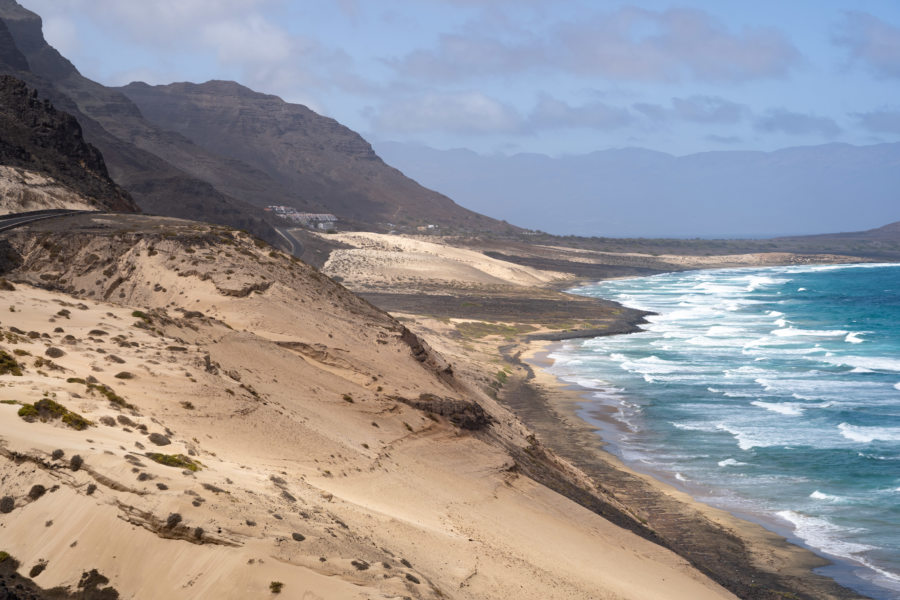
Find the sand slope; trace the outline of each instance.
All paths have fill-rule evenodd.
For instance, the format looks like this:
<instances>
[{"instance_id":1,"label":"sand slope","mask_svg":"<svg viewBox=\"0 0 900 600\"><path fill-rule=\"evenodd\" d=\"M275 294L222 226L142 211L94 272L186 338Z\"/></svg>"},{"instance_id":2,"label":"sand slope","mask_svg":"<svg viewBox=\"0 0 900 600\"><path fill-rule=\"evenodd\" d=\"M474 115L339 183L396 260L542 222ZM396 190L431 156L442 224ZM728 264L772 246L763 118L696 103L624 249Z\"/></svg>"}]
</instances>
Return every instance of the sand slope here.
<instances>
[{"instance_id":1,"label":"sand slope","mask_svg":"<svg viewBox=\"0 0 900 600\"><path fill-rule=\"evenodd\" d=\"M64 234L19 234L13 241L24 262L12 275L16 288L0 295L0 346L23 367L23 375L0 374L0 417L0 496L11 496L16 507L0 516L0 547L20 561L23 575L41 560L48 566L34 578L42 587L75 586L83 572L96 568L124 598L267 598L271 581L283 582L282 598L524 598L732 598L672 553L627 532L520 474L508 449L529 447L529 433L514 417L448 367L442 358L391 318L310 269L239 234L217 228L195 229L176 221L131 217L125 225L82 218L83 228ZM47 397L95 423L81 432L57 420L25 422L16 411ZM196 472L154 462L149 453L179 454L200 465ZM113 402L87 384L95 380L122 400ZM37 483L48 490L34 500L28 494ZM65 353L46 362L49 346ZM32 285L74 290L78 297ZM84 463L75 471L70 461L77 453Z\"/></svg>"}]
</instances>

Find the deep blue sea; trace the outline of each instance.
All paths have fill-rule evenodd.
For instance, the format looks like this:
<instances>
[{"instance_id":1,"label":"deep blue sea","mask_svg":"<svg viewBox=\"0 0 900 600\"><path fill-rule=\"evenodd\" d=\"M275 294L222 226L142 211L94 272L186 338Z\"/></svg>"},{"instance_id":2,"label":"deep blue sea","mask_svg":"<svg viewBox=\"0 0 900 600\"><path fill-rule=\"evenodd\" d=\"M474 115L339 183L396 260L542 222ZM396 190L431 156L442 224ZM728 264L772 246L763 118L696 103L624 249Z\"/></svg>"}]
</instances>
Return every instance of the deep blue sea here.
<instances>
[{"instance_id":1,"label":"deep blue sea","mask_svg":"<svg viewBox=\"0 0 900 600\"><path fill-rule=\"evenodd\" d=\"M687 272L612 281L576 289L574 293L613 299L628 306L656 312L642 333L567 342L550 355L556 361L550 370L561 379L591 390L580 414L598 426L614 452L637 469L662 475L700 500L752 518L837 562L821 572L874 598L900 598L900 265L850 265L735 269Z\"/></svg>"}]
</instances>

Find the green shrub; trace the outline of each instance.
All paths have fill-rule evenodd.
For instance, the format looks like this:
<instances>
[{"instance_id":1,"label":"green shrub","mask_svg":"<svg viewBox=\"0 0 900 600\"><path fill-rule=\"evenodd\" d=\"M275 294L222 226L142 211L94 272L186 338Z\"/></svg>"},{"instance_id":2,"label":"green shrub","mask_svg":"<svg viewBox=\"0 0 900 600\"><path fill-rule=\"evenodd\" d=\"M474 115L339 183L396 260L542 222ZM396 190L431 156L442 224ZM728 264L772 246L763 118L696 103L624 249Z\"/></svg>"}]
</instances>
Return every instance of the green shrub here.
<instances>
[{"instance_id":1,"label":"green shrub","mask_svg":"<svg viewBox=\"0 0 900 600\"><path fill-rule=\"evenodd\" d=\"M123 398L114 392L110 387L100 383L95 384L93 383L87 383L88 392L92 392L96 391L107 398L109 402L121 408L129 409L133 409L136 407L129 403Z\"/></svg>"},{"instance_id":2,"label":"green shrub","mask_svg":"<svg viewBox=\"0 0 900 600\"><path fill-rule=\"evenodd\" d=\"M172 455L157 453L149 453L145 456L158 463L167 466L185 469L196 472L200 469L199 464L195 462L188 457L182 454Z\"/></svg>"},{"instance_id":3,"label":"green shrub","mask_svg":"<svg viewBox=\"0 0 900 600\"><path fill-rule=\"evenodd\" d=\"M25 404L19 409L18 414L20 417L27 421L32 421L36 419L39 415L37 409L31 404Z\"/></svg>"},{"instance_id":4,"label":"green shrub","mask_svg":"<svg viewBox=\"0 0 900 600\"><path fill-rule=\"evenodd\" d=\"M63 423L72 428L81 431L94 424L91 421L80 415L69 410L64 406L49 398L43 398L32 404L25 404L19 409L18 414L20 417L29 422L39 419L45 422L49 420L61 419Z\"/></svg>"},{"instance_id":5,"label":"green shrub","mask_svg":"<svg viewBox=\"0 0 900 600\"><path fill-rule=\"evenodd\" d=\"M15 359L15 358L6 351L0 350L0 375L10 374L14 376L22 376L22 367Z\"/></svg>"},{"instance_id":6,"label":"green shrub","mask_svg":"<svg viewBox=\"0 0 900 600\"><path fill-rule=\"evenodd\" d=\"M280 594L284 586L283 582L275 581L271 581L269 586L271 593L276 594Z\"/></svg>"}]
</instances>

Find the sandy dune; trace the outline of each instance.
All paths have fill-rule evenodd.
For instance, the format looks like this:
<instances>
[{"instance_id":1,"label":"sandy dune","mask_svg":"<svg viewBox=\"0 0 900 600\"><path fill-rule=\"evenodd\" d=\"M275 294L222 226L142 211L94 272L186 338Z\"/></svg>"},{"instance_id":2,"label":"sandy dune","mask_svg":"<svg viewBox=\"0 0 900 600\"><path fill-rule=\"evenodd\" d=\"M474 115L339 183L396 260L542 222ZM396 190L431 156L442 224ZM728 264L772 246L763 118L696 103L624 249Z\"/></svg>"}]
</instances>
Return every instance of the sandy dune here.
<instances>
[{"instance_id":1,"label":"sandy dune","mask_svg":"<svg viewBox=\"0 0 900 600\"><path fill-rule=\"evenodd\" d=\"M267 598L271 582L283 582L282 598L520 598L697 599L734 597L669 551L637 537L520 474L509 450L530 446L529 432L519 421L461 375L452 375L441 357L408 333L402 325L312 270L243 236L221 230L186 230L175 222L135 232L134 226L154 222L134 216L132 226L117 232L16 238L25 263L14 275L15 290L0 294L0 347L23 367L23 375L0 374L0 435L2 446L0 495L12 498L14 509L0 515L0 546L19 561L23 575L42 560L47 567L33 578L44 588L75 585L83 572L96 568L124 598ZM47 397L95 423L78 432L57 420L26 422L16 412ZM476 401L494 420L465 430L452 422ZM197 471L156 463L148 454L181 455L199 466ZM33 287L27 281L76 290L78 297ZM46 362L50 346L65 353ZM113 391L115 402L88 383ZM79 469L71 468L74 454L84 459ZM415 402L431 403L428 411L412 407Z\"/></svg>"},{"instance_id":2,"label":"sandy dune","mask_svg":"<svg viewBox=\"0 0 900 600\"><path fill-rule=\"evenodd\" d=\"M490 258L479 252L429 240L395 235L360 232L327 235L328 238L353 246L353 249L334 250L322 271L329 275L339 275L352 289L361 289L373 284L410 282L473 285L508 285L531 286L572 279L569 275L557 272L540 270Z\"/></svg>"}]
</instances>

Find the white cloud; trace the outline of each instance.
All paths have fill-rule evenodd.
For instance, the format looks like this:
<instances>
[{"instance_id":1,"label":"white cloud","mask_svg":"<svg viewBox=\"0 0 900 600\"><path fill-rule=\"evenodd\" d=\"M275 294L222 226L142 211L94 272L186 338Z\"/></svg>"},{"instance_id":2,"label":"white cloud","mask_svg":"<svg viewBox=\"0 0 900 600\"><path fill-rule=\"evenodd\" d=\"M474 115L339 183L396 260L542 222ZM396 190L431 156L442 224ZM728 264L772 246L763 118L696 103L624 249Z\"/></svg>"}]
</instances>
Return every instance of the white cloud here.
<instances>
[{"instance_id":1,"label":"white cloud","mask_svg":"<svg viewBox=\"0 0 900 600\"><path fill-rule=\"evenodd\" d=\"M514 109L479 92L469 91L454 93L429 93L383 106L372 116L373 124L376 130L389 133L405 133L447 131L458 133L476 133L481 134L514 132L521 128L521 119Z\"/></svg>"},{"instance_id":2,"label":"white cloud","mask_svg":"<svg viewBox=\"0 0 900 600\"><path fill-rule=\"evenodd\" d=\"M568 128L588 128L602 130L610 130L625 127L633 122L634 118L627 109L615 107L602 103L596 102L574 107L566 102L544 94L539 99L537 104L529 119L529 128L536 130Z\"/></svg>"},{"instance_id":3,"label":"white cloud","mask_svg":"<svg viewBox=\"0 0 900 600\"><path fill-rule=\"evenodd\" d=\"M846 48L852 61L862 62L880 77L900 78L900 28L869 14L860 12L852 12L846 14L837 34L834 39L835 43Z\"/></svg>"},{"instance_id":4,"label":"white cloud","mask_svg":"<svg viewBox=\"0 0 900 600\"><path fill-rule=\"evenodd\" d=\"M863 113L856 113L852 115L856 118L861 126L868 131L876 133L884 133L900 135L900 109L896 109L884 108L886 109L875 110Z\"/></svg>"},{"instance_id":5,"label":"white cloud","mask_svg":"<svg viewBox=\"0 0 900 600\"><path fill-rule=\"evenodd\" d=\"M290 59L295 49L295 41L282 29L268 22L258 15L251 15L248 19L238 20L223 20L206 24L199 28L199 35L203 44L215 50L221 62L227 64L260 63L279 63Z\"/></svg>"},{"instance_id":6,"label":"white cloud","mask_svg":"<svg viewBox=\"0 0 900 600\"><path fill-rule=\"evenodd\" d=\"M462 80L485 75L500 76L538 70L554 70L583 76L627 81L674 82L689 80L720 82L735 82L784 77L799 60L799 53L783 34L774 28L745 28L739 31L731 31L707 13L697 10L673 9L659 12L626 6L613 12L591 14L580 20L550 24L543 33L524 34L520 31L497 31L491 36L476 28L478 33L442 35L434 48L417 50L391 63L400 75L426 78L431 81Z\"/></svg>"},{"instance_id":7,"label":"white cloud","mask_svg":"<svg viewBox=\"0 0 900 600\"><path fill-rule=\"evenodd\" d=\"M673 112L682 120L698 123L711 123L722 124L735 123L741 120L746 110L744 106L719 97L702 95L696 95L686 98L672 98Z\"/></svg>"},{"instance_id":8,"label":"white cloud","mask_svg":"<svg viewBox=\"0 0 900 600\"><path fill-rule=\"evenodd\" d=\"M794 112L783 109L770 109L758 118L754 126L759 131L771 133L783 133L791 135L815 135L832 138L841 133L841 129L833 119L810 114Z\"/></svg>"},{"instance_id":9,"label":"white cloud","mask_svg":"<svg viewBox=\"0 0 900 600\"><path fill-rule=\"evenodd\" d=\"M558 36L566 54L563 58L574 71L587 75L596 75L619 80L667 81L695 80L735 82L786 76L800 54L779 31L769 28L745 28L738 32L731 31L707 13L698 10L672 9L660 12L630 7L561 27Z\"/></svg>"}]
</instances>

